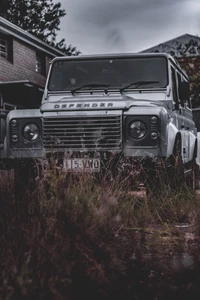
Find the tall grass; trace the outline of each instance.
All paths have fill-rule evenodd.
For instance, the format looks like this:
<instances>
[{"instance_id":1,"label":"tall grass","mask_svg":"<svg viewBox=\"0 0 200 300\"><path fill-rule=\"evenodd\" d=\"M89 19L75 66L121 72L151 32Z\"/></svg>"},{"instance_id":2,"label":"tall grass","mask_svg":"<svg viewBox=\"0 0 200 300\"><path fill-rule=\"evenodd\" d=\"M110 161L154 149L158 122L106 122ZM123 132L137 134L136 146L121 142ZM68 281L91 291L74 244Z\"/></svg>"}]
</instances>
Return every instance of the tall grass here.
<instances>
[{"instance_id":1,"label":"tall grass","mask_svg":"<svg viewBox=\"0 0 200 300\"><path fill-rule=\"evenodd\" d=\"M42 179L38 181L37 188L33 191L27 191L25 199L20 201L15 200L13 194L13 176L12 172L1 175L0 224L1 233L0 246L1 259L0 264L0 299L75 299L90 298L97 299L153 299L173 295L177 299L181 299L181 295L188 292L188 286L191 282L190 290L192 294L200 290L198 284L189 281L188 272L196 271L196 276L200 276L198 252L200 246L196 242L199 232L200 207L199 202L189 191L183 194L169 195L167 191L156 199L146 197L145 191L133 191L129 189L130 185L120 179L110 180L103 176L98 178L91 173L75 174L60 172L55 168L47 168L44 172ZM175 225L188 222L187 223L194 238L190 239L190 245L186 242L184 230ZM191 263L185 264L183 258L187 250L188 255L192 255ZM178 263L174 263L174 254L181 258L180 268L176 268ZM174 282L171 287L171 279L174 275ZM182 291L177 289L182 285Z\"/></svg>"}]
</instances>

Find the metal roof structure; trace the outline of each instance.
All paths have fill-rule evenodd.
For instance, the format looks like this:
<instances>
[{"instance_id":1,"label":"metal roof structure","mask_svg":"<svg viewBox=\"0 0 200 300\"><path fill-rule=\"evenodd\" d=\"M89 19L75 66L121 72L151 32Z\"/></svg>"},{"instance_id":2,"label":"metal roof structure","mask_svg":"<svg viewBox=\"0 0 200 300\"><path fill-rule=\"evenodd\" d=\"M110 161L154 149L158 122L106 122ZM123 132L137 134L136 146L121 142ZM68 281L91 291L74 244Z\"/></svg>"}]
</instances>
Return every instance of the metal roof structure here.
<instances>
[{"instance_id":1,"label":"metal roof structure","mask_svg":"<svg viewBox=\"0 0 200 300\"><path fill-rule=\"evenodd\" d=\"M158 52L162 52L168 53L178 58L179 57L189 57L200 56L200 37L193 35L189 34L185 34L180 36L152 47L142 51L139 53Z\"/></svg>"}]
</instances>

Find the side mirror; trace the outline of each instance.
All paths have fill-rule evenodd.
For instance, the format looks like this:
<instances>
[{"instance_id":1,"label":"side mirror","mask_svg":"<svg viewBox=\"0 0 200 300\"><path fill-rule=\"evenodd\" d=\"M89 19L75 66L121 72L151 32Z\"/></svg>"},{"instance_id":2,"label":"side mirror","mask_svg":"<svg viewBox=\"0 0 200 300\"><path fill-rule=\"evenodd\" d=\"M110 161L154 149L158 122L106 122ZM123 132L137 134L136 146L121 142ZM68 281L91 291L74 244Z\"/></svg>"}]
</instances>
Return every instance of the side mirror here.
<instances>
[{"instance_id":1,"label":"side mirror","mask_svg":"<svg viewBox=\"0 0 200 300\"><path fill-rule=\"evenodd\" d=\"M190 95L189 82L184 81L185 82L181 82L179 85L179 97L181 102L189 101L190 97Z\"/></svg>"}]
</instances>

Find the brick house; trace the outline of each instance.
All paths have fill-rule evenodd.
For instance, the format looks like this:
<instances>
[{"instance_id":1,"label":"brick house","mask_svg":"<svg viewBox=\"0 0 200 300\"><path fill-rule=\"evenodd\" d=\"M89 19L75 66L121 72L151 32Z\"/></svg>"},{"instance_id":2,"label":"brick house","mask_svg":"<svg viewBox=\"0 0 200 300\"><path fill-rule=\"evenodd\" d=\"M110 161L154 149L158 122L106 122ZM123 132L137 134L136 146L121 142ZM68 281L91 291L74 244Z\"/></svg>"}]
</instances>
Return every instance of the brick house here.
<instances>
[{"instance_id":1,"label":"brick house","mask_svg":"<svg viewBox=\"0 0 200 300\"><path fill-rule=\"evenodd\" d=\"M16 81L27 80L39 86L44 87L48 70L49 62L56 56L63 56L64 54L60 51L51 46L13 24L1 17L0 18L0 82L12 81Z\"/></svg>"},{"instance_id":2,"label":"brick house","mask_svg":"<svg viewBox=\"0 0 200 300\"><path fill-rule=\"evenodd\" d=\"M0 18L0 109L11 109L19 107L26 108L37 107L40 105L50 61L57 56L64 56L63 52L60 51L51 46L15 25L1 17Z\"/></svg>"}]
</instances>

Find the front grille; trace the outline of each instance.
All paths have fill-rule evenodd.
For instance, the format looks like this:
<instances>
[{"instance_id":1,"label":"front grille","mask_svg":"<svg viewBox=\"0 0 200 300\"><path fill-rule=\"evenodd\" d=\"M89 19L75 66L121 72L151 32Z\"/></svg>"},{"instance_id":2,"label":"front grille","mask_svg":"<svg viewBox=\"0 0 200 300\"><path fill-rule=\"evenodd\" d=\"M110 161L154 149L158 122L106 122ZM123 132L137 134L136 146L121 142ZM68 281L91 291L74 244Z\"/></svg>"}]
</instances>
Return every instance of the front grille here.
<instances>
[{"instance_id":1,"label":"front grille","mask_svg":"<svg viewBox=\"0 0 200 300\"><path fill-rule=\"evenodd\" d=\"M55 150L59 149L70 150L120 150L122 146L121 128L122 126L121 116L106 115L108 116L81 116L53 117L47 117L43 119L43 141L45 149L51 149Z\"/></svg>"}]
</instances>

